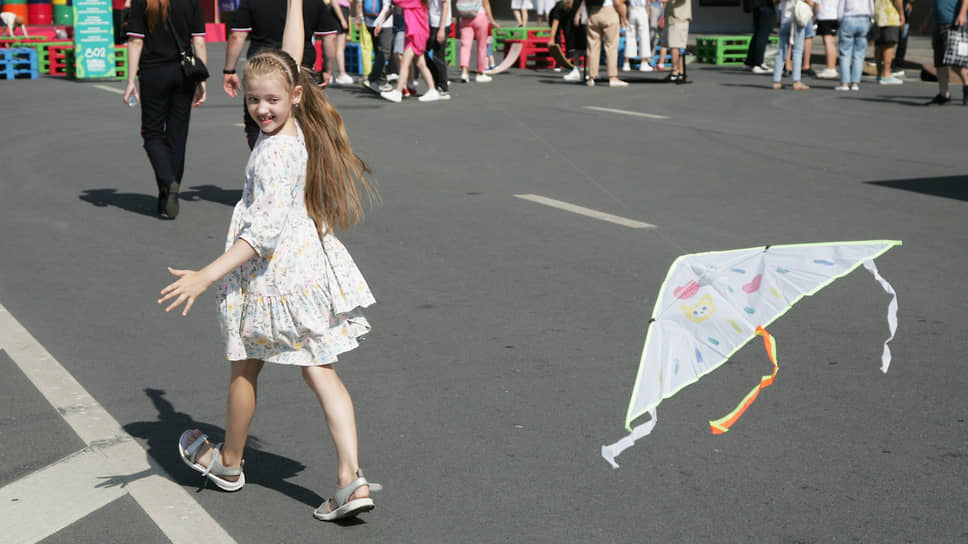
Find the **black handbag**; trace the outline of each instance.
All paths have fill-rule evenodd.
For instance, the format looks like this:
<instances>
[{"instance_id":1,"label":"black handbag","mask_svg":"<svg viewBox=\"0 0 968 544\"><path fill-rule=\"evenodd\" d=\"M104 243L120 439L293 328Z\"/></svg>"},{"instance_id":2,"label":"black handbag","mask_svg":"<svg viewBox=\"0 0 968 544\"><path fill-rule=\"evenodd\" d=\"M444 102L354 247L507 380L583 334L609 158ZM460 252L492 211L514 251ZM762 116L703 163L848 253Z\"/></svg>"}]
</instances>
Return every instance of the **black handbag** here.
<instances>
[{"instance_id":1,"label":"black handbag","mask_svg":"<svg viewBox=\"0 0 968 544\"><path fill-rule=\"evenodd\" d=\"M197 58L192 50L183 45L174 28L171 17L171 13L167 16L168 30L172 37L180 53L180 62L181 70L185 79L197 84L203 82L208 79L210 75L207 68L201 59Z\"/></svg>"}]
</instances>

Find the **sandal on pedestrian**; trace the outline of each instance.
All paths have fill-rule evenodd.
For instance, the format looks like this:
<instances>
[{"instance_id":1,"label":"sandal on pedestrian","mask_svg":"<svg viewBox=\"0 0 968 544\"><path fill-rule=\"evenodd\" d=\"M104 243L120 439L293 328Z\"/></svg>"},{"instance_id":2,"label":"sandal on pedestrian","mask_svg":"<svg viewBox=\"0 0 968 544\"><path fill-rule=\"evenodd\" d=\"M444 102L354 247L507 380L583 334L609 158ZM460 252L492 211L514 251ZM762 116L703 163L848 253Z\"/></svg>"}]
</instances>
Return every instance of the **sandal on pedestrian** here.
<instances>
[{"instance_id":1,"label":"sandal on pedestrian","mask_svg":"<svg viewBox=\"0 0 968 544\"><path fill-rule=\"evenodd\" d=\"M181 459L188 466L213 482L216 486L225 491L237 491L245 485L245 478L241 467L226 467L221 463L220 456L221 443L212 447L211 457L207 467L197 462L202 446L207 442L207 435L201 433L190 445L187 441L193 437L194 430L186 430L179 438L178 448ZM224 478L238 476L237 480L232 481Z\"/></svg>"},{"instance_id":2,"label":"sandal on pedestrian","mask_svg":"<svg viewBox=\"0 0 968 544\"><path fill-rule=\"evenodd\" d=\"M337 490L334 497L326 500L314 512L314 518L325 521L334 521L349 518L374 509L375 505L372 499L368 497L351 500L349 499L358 488L370 485L364 476L362 470L357 470L358 478L348 485Z\"/></svg>"},{"instance_id":3,"label":"sandal on pedestrian","mask_svg":"<svg viewBox=\"0 0 968 544\"><path fill-rule=\"evenodd\" d=\"M797 91L809 90L810 88L809 86L799 81L797 81L793 83L793 89Z\"/></svg>"},{"instance_id":4,"label":"sandal on pedestrian","mask_svg":"<svg viewBox=\"0 0 968 544\"><path fill-rule=\"evenodd\" d=\"M774 82L772 88L775 90L782 90L784 87L782 83L778 82Z\"/></svg>"}]
</instances>

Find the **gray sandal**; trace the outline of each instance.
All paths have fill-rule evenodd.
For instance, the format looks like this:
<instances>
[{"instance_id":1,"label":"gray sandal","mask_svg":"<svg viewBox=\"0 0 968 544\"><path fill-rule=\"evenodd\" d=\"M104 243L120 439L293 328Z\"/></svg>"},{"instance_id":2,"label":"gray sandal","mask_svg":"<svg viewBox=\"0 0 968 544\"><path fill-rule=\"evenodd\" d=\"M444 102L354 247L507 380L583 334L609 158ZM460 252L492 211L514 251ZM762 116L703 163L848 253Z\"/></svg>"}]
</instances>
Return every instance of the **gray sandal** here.
<instances>
[{"instance_id":1,"label":"gray sandal","mask_svg":"<svg viewBox=\"0 0 968 544\"><path fill-rule=\"evenodd\" d=\"M211 458L207 467L197 462L197 458L201 450L201 446L207 442L207 435L203 434L199 435L190 445L186 443L193 435L195 430L187 430L180 436L178 446L181 459L187 465L212 481L216 486L225 491L237 491L245 485L245 478L241 467L225 467L220 460L220 451L222 444L213 446ZM225 477L233 477L238 476L237 481L225 480Z\"/></svg>"},{"instance_id":2,"label":"gray sandal","mask_svg":"<svg viewBox=\"0 0 968 544\"><path fill-rule=\"evenodd\" d=\"M374 509L375 505L372 499L368 497L353 500L349 500L353 493L362 486L370 486L361 469L357 473L358 478L346 486L338 489L334 497L323 502L321 506L314 511L314 518L325 521L334 521L354 517L361 513L367 512ZM332 510L328 510L326 506L332 506Z\"/></svg>"}]
</instances>

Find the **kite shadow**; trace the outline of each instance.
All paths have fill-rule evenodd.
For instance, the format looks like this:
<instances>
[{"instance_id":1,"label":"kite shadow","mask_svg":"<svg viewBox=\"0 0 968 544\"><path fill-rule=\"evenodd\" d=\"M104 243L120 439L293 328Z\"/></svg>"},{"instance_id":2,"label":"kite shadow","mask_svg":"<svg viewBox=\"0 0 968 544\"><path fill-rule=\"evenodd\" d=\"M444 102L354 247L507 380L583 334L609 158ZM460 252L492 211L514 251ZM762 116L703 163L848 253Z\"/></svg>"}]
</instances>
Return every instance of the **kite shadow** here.
<instances>
[{"instance_id":1,"label":"kite shadow","mask_svg":"<svg viewBox=\"0 0 968 544\"><path fill-rule=\"evenodd\" d=\"M198 428L213 441L219 441L226 434L222 428L204 423L196 422L190 415L175 411L174 407L165 397L165 390L146 388L145 393L153 403L158 413L158 419L154 421L133 422L123 426L124 430L133 436L147 441L147 454L175 481L181 483L199 482L199 492L206 487L216 489L210 485L201 485L206 481L196 472L183 463L177 454L176 445L179 437L185 430ZM314 492L296 484L287 481L307 468L300 462L262 450L260 441L257 437L250 435L247 443L245 455L245 476L247 485L260 485L278 492L313 508L317 507L325 500ZM112 476L103 485L123 485L137 478L147 476L147 472L129 475Z\"/></svg>"},{"instance_id":2,"label":"kite shadow","mask_svg":"<svg viewBox=\"0 0 968 544\"><path fill-rule=\"evenodd\" d=\"M956 175L948 176L880 181L868 181L867 184L921 193L928 195L954 199L968 202L968 175Z\"/></svg>"}]
</instances>

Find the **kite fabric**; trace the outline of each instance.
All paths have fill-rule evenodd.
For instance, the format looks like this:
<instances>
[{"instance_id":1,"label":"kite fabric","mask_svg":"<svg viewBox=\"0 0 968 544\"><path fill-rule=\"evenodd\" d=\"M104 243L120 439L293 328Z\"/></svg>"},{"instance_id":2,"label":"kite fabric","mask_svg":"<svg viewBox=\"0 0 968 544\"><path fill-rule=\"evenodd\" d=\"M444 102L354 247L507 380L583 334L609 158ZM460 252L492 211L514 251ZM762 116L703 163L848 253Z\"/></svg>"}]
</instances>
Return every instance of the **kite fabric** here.
<instances>
[{"instance_id":1,"label":"kite fabric","mask_svg":"<svg viewBox=\"0 0 968 544\"><path fill-rule=\"evenodd\" d=\"M682 255L673 263L662 286L654 308L624 425L630 434L614 444L602 446L602 455L614 468L618 468L615 457L651 432L657 421L656 405L720 366L757 334L761 336L768 355L774 366L773 375L765 376L732 413L710 423L713 434L725 433L763 389L772 383L777 373L776 342L765 328L805 296L810 296L863 264L892 298L888 308L889 337L884 345L880 370L887 373L891 357L888 343L893 339L897 325L897 293L878 272L873 260L894 247L901 245L900 241L877 240L765 246L747 249ZM649 420L633 428L631 422L648 413Z\"/></svg>"}]
</instances>

